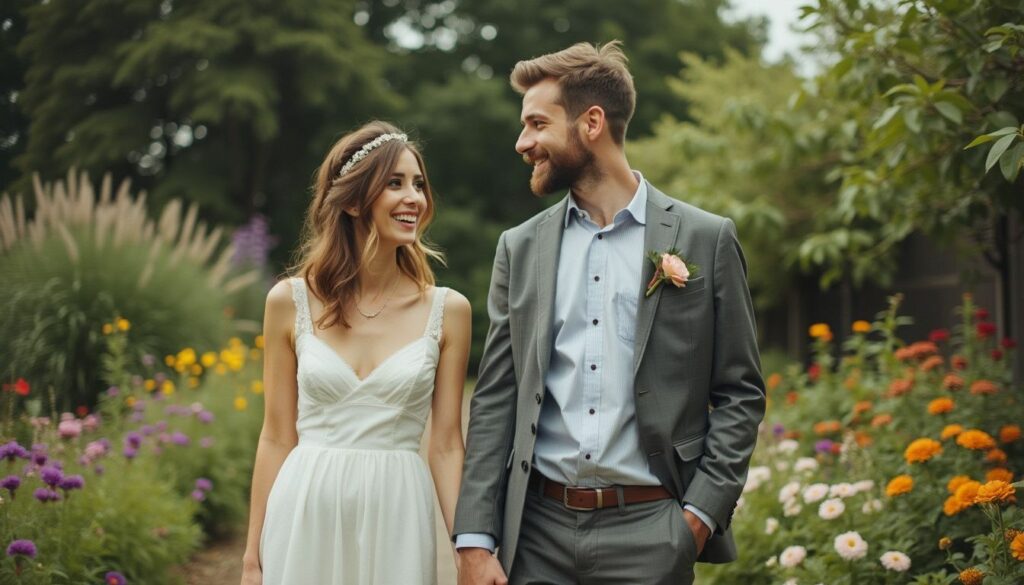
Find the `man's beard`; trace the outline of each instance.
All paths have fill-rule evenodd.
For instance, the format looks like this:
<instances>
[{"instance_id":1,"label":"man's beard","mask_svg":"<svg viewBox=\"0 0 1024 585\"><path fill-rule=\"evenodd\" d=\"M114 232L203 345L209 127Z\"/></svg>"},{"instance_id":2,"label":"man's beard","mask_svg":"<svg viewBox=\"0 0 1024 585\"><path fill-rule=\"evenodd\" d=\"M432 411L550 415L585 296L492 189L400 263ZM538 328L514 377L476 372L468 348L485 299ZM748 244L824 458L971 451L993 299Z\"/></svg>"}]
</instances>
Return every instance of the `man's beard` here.
<instances>
[{"instance_id":1,"label":"man's beard","mask_svg":"<svg viewBox=\"0 0 1024 585\"><path fill-rule=\"evenodd\" d=\"M594 154L588 150L576 133L570 130L568 134L568 146L565 151L557 154L549 151L546 163L546 172L542 175L538 175L536 170L531 177L530 184L532 192L537 196L541 196L558 191L565 191L571 189L583 178L595 173L594 160Z\"/></svg>"}]
</instances>

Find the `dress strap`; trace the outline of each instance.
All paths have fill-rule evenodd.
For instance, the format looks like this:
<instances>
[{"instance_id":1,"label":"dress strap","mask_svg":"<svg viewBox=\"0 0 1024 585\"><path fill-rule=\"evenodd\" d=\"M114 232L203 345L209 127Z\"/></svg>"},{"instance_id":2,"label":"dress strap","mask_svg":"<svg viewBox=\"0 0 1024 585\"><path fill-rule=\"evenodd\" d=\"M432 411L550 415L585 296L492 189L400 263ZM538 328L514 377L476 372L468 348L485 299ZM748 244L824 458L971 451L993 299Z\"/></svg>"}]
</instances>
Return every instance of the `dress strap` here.
<instances>
[{"instance_id":1,"label":"dress strap","mask_svg":"<svg viewBox=\"0 0 1024 585\"><path fill-rule=\"evenodd\" d=\"M303 333L312 333L312 323L305 280L299 277L291 279L292 296L296 309L295 334L296 338Z\"/></svg>"},{"instance_id":2,"label":"dress strap","mask_svg":"<svg viewBox=\"0 0 1024 585\"><path fill-rule=\"evenodd\" d=\"M447 294L449 289L444 287L435 287L432 304L425 335L439 342L442 332L444 305Z\"/></svg>"}]
</instances>

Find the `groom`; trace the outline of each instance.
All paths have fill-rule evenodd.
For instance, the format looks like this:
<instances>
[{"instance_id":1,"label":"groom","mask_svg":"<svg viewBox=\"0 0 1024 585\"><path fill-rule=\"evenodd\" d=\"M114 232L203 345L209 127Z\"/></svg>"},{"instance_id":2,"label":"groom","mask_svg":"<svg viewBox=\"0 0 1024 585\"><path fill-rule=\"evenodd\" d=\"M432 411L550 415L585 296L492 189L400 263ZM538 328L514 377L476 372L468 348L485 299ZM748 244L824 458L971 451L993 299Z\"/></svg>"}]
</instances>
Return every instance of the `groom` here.
<instances>
[{"instance_id":1,"label":"groom","mask_svg":"<svg viewBox=\"0 0 1024 585\"><path fill-rule=\"evenodd\" d=\"M729 527L766 404L744 262L733 222L664 195L629 167L624 151L625 130L634 110L636 93L619 44L615 42L599 47L583 43L515 65L510 82L523 97L522 130L515 148L532 167L531 189L537 195L569 191L561 202L499 237L488 299L490 326L472 403L463 480L455 521L461 585L524 584L692 584L694 562L730 562L737 555Z\"/></svg>"}]
</instances>

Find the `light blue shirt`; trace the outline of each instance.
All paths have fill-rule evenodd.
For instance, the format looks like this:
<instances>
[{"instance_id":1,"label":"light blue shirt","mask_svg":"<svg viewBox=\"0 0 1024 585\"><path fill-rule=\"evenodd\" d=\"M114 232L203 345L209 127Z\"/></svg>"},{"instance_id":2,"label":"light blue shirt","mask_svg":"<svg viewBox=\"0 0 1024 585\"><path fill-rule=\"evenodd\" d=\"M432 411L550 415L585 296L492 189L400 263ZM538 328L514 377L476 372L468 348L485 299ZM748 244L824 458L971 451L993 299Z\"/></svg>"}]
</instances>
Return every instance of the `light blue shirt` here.
<instances>
[{"instance_id":1,"label":"light blue shirt","mask_svg":"<svg viewBox=\"0 0 1024 585\"><path fill-rule=\"evenodd\" d=\"M636 317L644 261L644 228L646 221L647 185L640 173L634 172L640 184L629 205L617 212L608 226L598 227L570 194L559 256L552 330L553 344L534 452L535 470L550 479L567 485L593 488L615 485L661 485L650 471L640 442L634 402L633 371ZM458 534L456 548L479 547L494 550L495 541L488 534ZM715 523L705 514L687 503L686 507L714 531Z\"/></svg>"}]
</instances>

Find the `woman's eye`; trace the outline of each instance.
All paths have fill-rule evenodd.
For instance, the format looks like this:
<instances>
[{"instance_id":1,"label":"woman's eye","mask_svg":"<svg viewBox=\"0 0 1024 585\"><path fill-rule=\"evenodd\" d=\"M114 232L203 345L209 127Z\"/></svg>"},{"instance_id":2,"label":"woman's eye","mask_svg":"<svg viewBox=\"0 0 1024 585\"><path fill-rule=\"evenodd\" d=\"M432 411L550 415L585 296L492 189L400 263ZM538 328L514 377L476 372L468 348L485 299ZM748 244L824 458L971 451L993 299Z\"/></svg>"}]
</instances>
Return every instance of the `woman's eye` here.
<instances>
[{"instance_id":1,"label":"woman's eye","mask_svg":"<svg viewBox=\"0 0 1024 585\"><path fill-rule=\"evenodd\" d=\"M418 192L419 191L423 191L425 187L425 183L423 182L418 182L414 185Z\"/></svg>"},{"instance_id":2,"label":"woman's eye","mask_svg":"<svg viewBox=\"0 0 1024 585\"><path fill-rule=\"evenodd\" d=\"M399 179L393 179L388 182L389 187L400 188L401 186L401 180Z\"/></svg>"}]
</instances>

